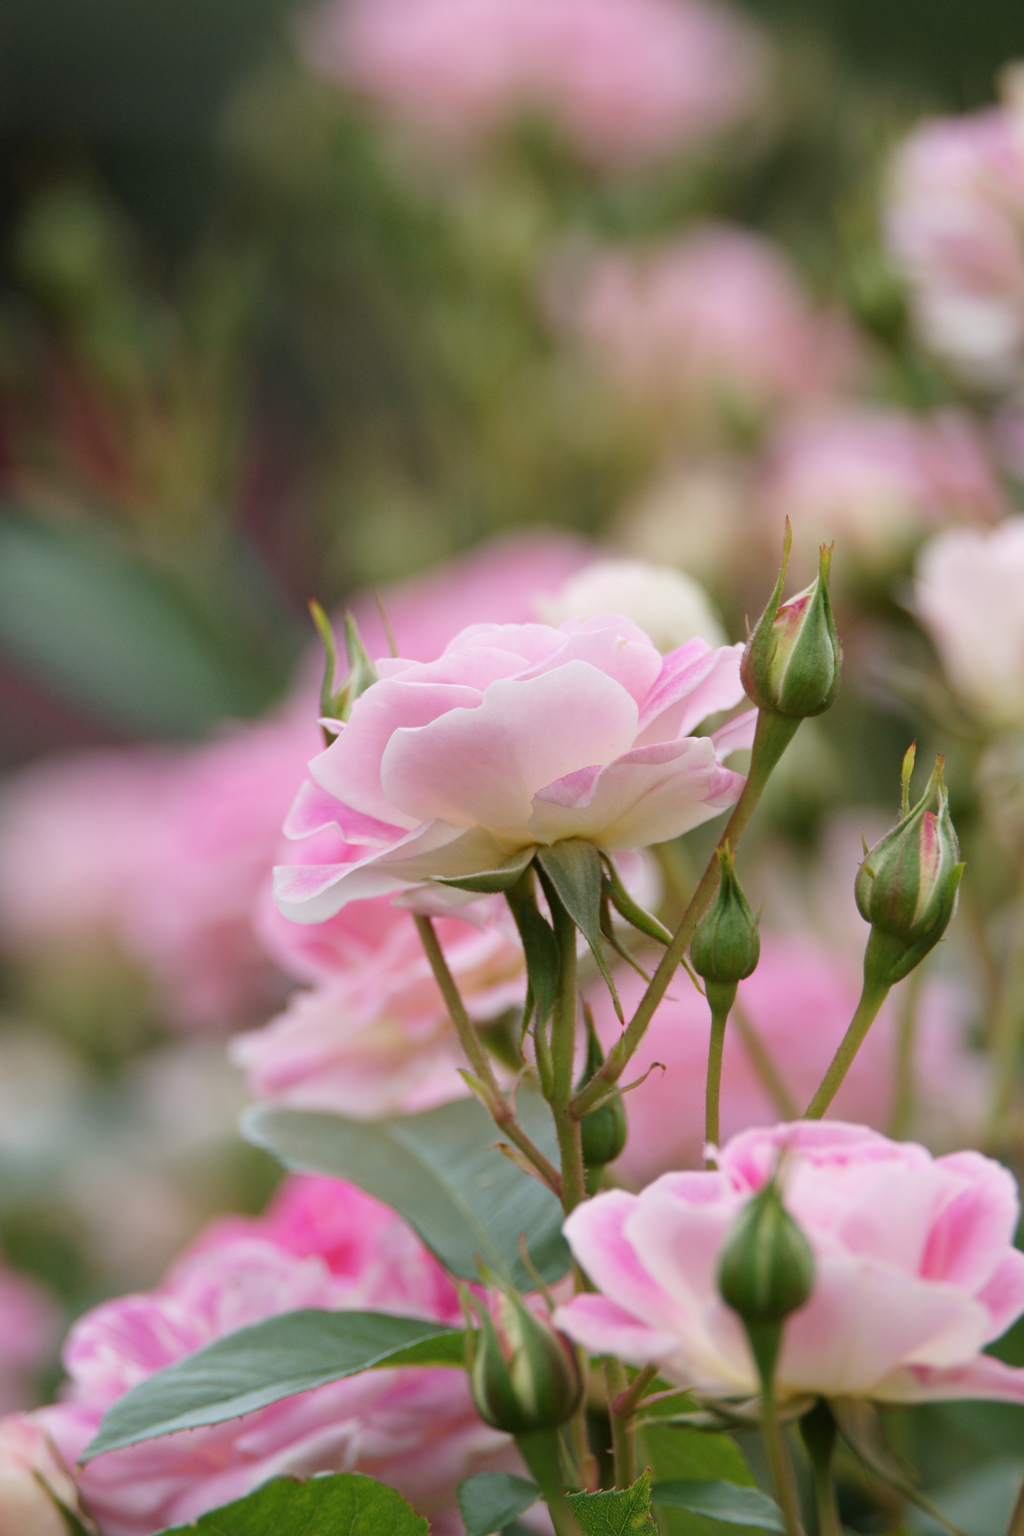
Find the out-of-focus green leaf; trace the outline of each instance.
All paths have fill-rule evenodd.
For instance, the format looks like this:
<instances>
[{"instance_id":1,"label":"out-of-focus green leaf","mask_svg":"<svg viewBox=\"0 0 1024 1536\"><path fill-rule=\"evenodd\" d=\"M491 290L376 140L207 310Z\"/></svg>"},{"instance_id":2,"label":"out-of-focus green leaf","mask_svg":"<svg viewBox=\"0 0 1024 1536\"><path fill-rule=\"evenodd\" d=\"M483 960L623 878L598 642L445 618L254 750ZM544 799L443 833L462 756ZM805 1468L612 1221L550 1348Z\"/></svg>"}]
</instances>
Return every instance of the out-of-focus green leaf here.
<instances>
[{"instance_id":1,"label":"out-of-focus green leaf","mask_svg":"<svg viewBox=\"0 0 1024 1536\"><path fill-rule=\"evenodd\" d=\"M658 1425L649 1423L640 1431L641 1457L651 1465L655 1484L680 1481L701 1482L724 1481L742 1488L753 1488L754 1479L735 1441L725 1433L708 1433L677 1425ZM660 1504L654 1509L661 1536L723 1536L721 1523L709 1515L691 1509ZM740 1528L747 1536L752 1536L760 1527L753 1524ZM733 1536L740 1536L737 1528L733 1526Z\"/></svg>"},{"instance_id":2,"label":"out-of-focus green leaf","mask_svg":"<svg viewBox=\"0 0 1024 1536\"><path fill-rule=\"evenodd\" d=\"M479 1258L497 1275L525 1290L536 1284L520 1258L520 1236L526 1237L532 1265L549 1283L561 1277L570 1267L570 1253L561 1232L562 1210L552 1194L495 1150L497 1131L492 1119L476 1101L467 1098L423 1113L375 1122L353 1121L331 1114L258 1106L245 1115L242 1128L249 1139L273 1152L290 1168L343 1177L397 1210L452 1273L466 1279L479 1279ZM519 1117L528 1133L548 1156L557 1157L549 1111L539 1096L522 1092L517 1101Z\"/></svg>"},{"instance_id":3,"label":"out-of-focus green leaf","mask_svg":"<svg viewBox=\"0 0 1024 1536\"><path fill-rule=\"evenodd\" d=\"M380 1365L463 1365L463 1332L424 1320L364 1311L336 1312L307 1309L273 1317L231 1333L145 1379L116 1401L104 1417L99 1432L81 1456L83 1463L97 1455L174 1431L222 1422L279 1400Z\"/></svg>"},{"instance_id":4,"label":"out-of-focus green leaf","mask_svg":"<svg viewBox=\"0 0 1024 1536\"><path fill-rule=\"evenodd\" d=\"M610 1490L570 1495L569 1500L575 1517L585 1536L629 1536L638 1531L646 1531L654 1536L654 1524L650 1517L650 1497L651 1485L650 1472L646 1470L630 1488L623 1490Z\"/></svg>"},{"instance_id":5,"label":"out-of-focus green leaf","mask_svg":"<svg viewBox=\"0 0 1024 1536\"><path fill-rule=\"evenodd\" d=\"M162 1536L185 1536L192 1531L204 1536L429 1536L428 1520L416 1514L408 1503L393 1489L361 1474L348 1473L313 1478L303 1483L283 1478L266 1484L244 1498L200 1517L195 1523L165 1531Z\"/></svg>"},{"instance_id":6,"label":"out-of-focus green leaf","mask_svg":"<svg viewBox=\"0 0 1024 1536\"><path fill-rule=\"evenodd\" d=\"M491 1536L502 1531L520 1514L536 1503L541 1496L541 1490L530 1480L503 1472L485 1472L472 1475L461 1482L458 1489L458 1500L467 1536Z\"/></svg>"},{"instance_id":7,"label":"out-of-focus green leaf","mask_svg":"<svg viewBox=\"0 0 1024 1536\"><path fill-rule=\"evenodd\" d=\"M673 1480L656 1483L650 1492L653 1503L710 1517L726 1524L784 1533L785 1527L781 1511L773 1500L756 1488L742 1487L724 1480Z\"/></svg>"},{"instance_id":8,"label":"out-of-focus green leaf","mask_svg":"<svg viewBox=\"0 0 1024 1536\"><path fill-rule=\"evenodd\" d=\"M15 517L0 518L0 645L40 679L83 708L143 735L197 737L225 716L251 716L266 708L280 689L280 672L240 663L235 654L228 654L209 623L172 581L134 559L113 540L85 529L44 527Z\"/></svg>"}]
</instances>

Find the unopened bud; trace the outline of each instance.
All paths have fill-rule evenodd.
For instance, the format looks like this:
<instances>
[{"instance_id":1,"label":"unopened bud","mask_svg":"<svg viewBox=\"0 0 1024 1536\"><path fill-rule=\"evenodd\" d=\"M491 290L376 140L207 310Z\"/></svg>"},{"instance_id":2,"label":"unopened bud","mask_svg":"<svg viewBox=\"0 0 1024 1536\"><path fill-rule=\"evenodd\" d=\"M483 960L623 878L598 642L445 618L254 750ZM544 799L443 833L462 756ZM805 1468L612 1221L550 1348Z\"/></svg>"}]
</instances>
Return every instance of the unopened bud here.
<instances>
[{"instance_id":1,"label":"unopened bud","mask_svg":"<svg viewBox=\"0 0 1024 1536\"><path fill-rule=\"evenodd\" d=\"M877 979L891 986L912 970L941 938L955 911L963 865L959 860L959 845L949 812L948 793L943 781L943 759L939 757L923 797L909 809L907 792L914 751L912 747L904 760L904 790L901 821L866 855L856 879L855 894L860 913L872 926L868 960L880 971Z\"/></svg>"},{"instance_id":2,"label":"unopened bud","mask_svg":"<svg viewBox=\"0 0 1024 1536\"><path fill-rule=\"evenodd\" d=\"M727 1238L719 1263L718 1288L725 1302L739 1314L745 1326L762 1379L767 1386L773 1374L785 1319L808 1301L815 1279L815 1261L806 1237L783 1203L776 1179L772 1180L742 1208Z\"/></svg>"},{"instance_id":3,"label":"unopened bud","mask_svg":"<svg viewBox=\"0 0 1024 1536\"><path fill-rule=\"evenodd\" d=\"M619 1157L625 1146L628 1132L627 1119L621 1098L617 1093L612 1099L600 1105L581 1120L580 1125L583 1159L587 1174L588 1193L596 1192L604 1166ZM576 1089L583 1089L604 1063L604 1056L589 1007L584 1003L584 1015L587 1032L587 1051L585 1068Z\"/></svg>"},{"instance_id":4,"label":"unopened bud","mask_svg":"<svg viewBox=\"0 0 1024 1536\"><path fill-rule=\"evenodd\" d=\"M818 579L783 605L781 598L788 565L792 536L787 519L783 563L777 585L766 608L747 643L741 664L741 679L747 695L761 709L792 718L802 718L820 714L830 707L839 688L842 652L833 620L829 589L832 546L820 546Z\"/></svg>"},{"instance_id":5,"label":"unopened bud","mask_svg":"<svg viewBox=\"0 0 1024 1536\"><path fill-rule=\"evenodd\" d=\"M708 984L733 987L752 973L758 964L760 952L758 922L737 880L734 869L734 855L726 843L719 849L720 879L716 900L698 924L691 943L690 958L693 968Z\"/></svg>"},{"instance_id":6,"label":"unopened bud","mask_svg":"<svg viewBox=\"0 0 1024 1536\"><path fill-rule=\"evenodd\" d=\"M346 610L343 619L349 671L345 681L339 689L335 690L337 659L334 633L328 617L319 603L311 599L309 606L311 615L324 646L325 654L325 667L320 693L320 715L329 720L347 721L355 701L374 683L379 680L377 671L364 646L354 617ZM336 738L336 733L323 726L326 744L330 745Z\"/></svg>"},{"instance_id":7,"label":"unopened bud","mask_svg":"<svg viewBox=\"0 0 1024 1536\"><path fill-rule=\"evenodd\" d=\"M555 1428L570 1419L581 1398L582 1384L573 1348L567 1339L528 1308L520 1296L503 1290L496 1295L496 1319L485 1305L473 1302L480 1330L470 1350L469 1373L474 1402L481 1417L494 1427L514 1435Z\"/></svg>"}]
</instances>

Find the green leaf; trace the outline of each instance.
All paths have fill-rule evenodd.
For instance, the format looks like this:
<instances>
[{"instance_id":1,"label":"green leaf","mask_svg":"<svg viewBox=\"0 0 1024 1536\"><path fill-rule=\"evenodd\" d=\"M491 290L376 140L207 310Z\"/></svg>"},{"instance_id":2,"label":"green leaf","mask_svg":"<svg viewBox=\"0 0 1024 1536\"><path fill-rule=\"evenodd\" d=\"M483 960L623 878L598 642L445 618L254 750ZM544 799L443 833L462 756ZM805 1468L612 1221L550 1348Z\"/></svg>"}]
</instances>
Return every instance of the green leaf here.
<instances>
[{"instance_id":1,"label":"green leaf","mask_svg":"<svg viewBox=\"0 0 1024 1536\"><path fill-rule=\"evenodd\" d=\"M531 845L512 855L495 868L464 876L436 877L435 883L479 893L498 893L507 891L516 884L532 861L536 851L535 846Z\"/></svg>"},{"instance_id":2,"label":"green leaf","mask_svg":"<svg viewBox=\"0 0 1024 1536\"><path fill-rule=\"evenodd\" d=\"M472 1475L461 1482L458 1488L458 1500L467 1536L491 1536L501 1531L541 1497L541 1491L533 1481L510 1474L499 1472L487 1472Z\"/></svg>"},{"instance_id":3,"label":"green leaf","mask_svg":"<svg viewBox=\"0 0 1024 1536\"><path fill-rule=\"evenodd\" d=\"M146 735L197 737L223 717L256 715L272 701L281 678L228 657L210 625L172 580L135 560L112 539L81 529L51 528L12 518L0 519L0 643L32 672L78 705Z\"/></svg>"},{"instance_id":4,"label":"green leaf","mask_svg":"<svg viewBox=\"0 0 1024 1536\"><path fill-rule=\"evenodd\" d=\"M199 1532L203 1536L429 1536L428 1520L416 1514L408 1503L393 1489L362 1474L348 1473L314 1477L303 1483L284 1478L271 1481L244 1498L200 1517L195 1523L165 1531L161 1536L186 1536L190 1532Z\"/></svg>"},{"instance_id":5,"label":"green leaf","mask_svg":"<svg viewBox=\"0 0 1024 1536\"><path fill-rule=\"evenodd\" d=\"M171 1432L222 1422L281 1399L373 1367L434 1364L463 1366L464 1333L426 1320L363 1311L331 1312L308 1309L275 1316L227 1335L150 1376L119 1398L104 1416L99 1432L80 1458L83 1463L100 1454Z\"/></svg>"},{"instance_id":6,"label":"green leaf","mask_svg":"<svg viewBox=\"0 0 1024 1536\"><path fill-rule=\"evenodd\" d=\"M754 1479L736 1443L729 1434L703 1431L676 1425L653 1425L648 1422L640 1432L642 1457L652 1466L655 1484L681 1481L696 1482L723 1481L746 1488L754 1488ZM720 1522L706 1514L676 1506L659 1505L656 1511L658 1526L664 1536L723 1536ZM750 1536L760 1528L755 1524L740 1528ZM734 1527L733 1536L739 1536Z\"/></svg>"},{"instance_id":7,"label":"green leaf","mask_svg":"<svg viewBox=\"0 0 1024 1536\"><path fill-rule=\"evenodd\" d=\"M574 1515L585 1536L628 1536L635 1531L648 1531L654 1536L654 1526L650 1516L650 1472L646 1470L629 1489L570 1495L569 1500Z\"/></svg>"},{"instance_id":8,"label":"green leaf","mask_svg":"<svg viewBox=\"0 0 1024 1536\"><path fill-rule=\"evenodd\" d=\"M620 1018L622 1014L612 978L603 954L601 925L602 867L599 853L595 845L585 840L573 838L560 841L548 847L538 848L536 855L537 864L572 920L585 938L611 994Z\"/></svg>"},{"instance_id":9,"label":"green leaf","mask_svg":"<svg viewBox=\"0 0 1024 1536\"><path fill-rule=\"evenodd\" d=\"M785 1533L785 1526L781 1511L771 1498L756 1488L742 1487L724 1480L671 1480L654 1484L651 1494L652 1502L710 1517L726 1524Z\"/></svg>"},{"instance_id":10,"label":"green leaf","mask_svg":"<svg viewBox=\"0 0 1024 1536\"><path fill-rule=\"evenodd\" d=\"M479 1258L499 1277L520 1289L535 1289L535 1281L524 1266L519 1249L520 1235L527 1239L531 1263L546 1282L554 1282L569 1270L571 1258L561 1231L563 1213L553 1194L496 1151L497 1127L477 1101L466 1098L420 1114L373 1122L353 1121L335 1115L258 1106L243 1117L243 1134L279 1157L289 1168L324 1173L346 1179L400 1212L450 1272L464 1279L479 1279ZM557 1158L554 1130L547 1107L537 1094L519 1092L516 1108L525 1130L548 1156Z\"/></svg>"}]
</instances>

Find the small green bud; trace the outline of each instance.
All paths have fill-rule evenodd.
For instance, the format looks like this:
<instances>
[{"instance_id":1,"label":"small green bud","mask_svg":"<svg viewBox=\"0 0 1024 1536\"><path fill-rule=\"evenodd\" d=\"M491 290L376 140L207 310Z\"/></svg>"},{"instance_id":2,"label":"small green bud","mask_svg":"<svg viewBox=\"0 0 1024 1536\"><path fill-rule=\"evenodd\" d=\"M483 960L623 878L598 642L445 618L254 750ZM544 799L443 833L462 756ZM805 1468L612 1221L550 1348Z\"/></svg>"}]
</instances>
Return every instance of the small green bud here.
<instances>
[{"instance_id":1,"label":"small green bud","mask_svg":"<svg viewBox=\"0 0 1024 1536\"><path fill-rule=\"evenodd\" d=\"M500 1290L496 1299L497 1320L486 1305L473 1301L480 1331L470 1348L469 1375L475 1405L484 1421L514 1436L554 1428L570 1419L582 1396L582 1383L574 1351L568 1340L528 1308L520 1295Z\"/></svg>"},{"instance_id":2,"label":"small green bud","mask_svg":"<svg viewBox=\"0 0 1024 1536\"><path fill-rule=\"evenodd\" d=\"M719 849L720 879L716 900L698 924L691 942L690 958L694 971L708 983L733 987L755 971L760 955L758 920L753 913L734 873L735 856L726 843Z\"/></svg>"},{"instance_id":3,"label":"small green bud","mask_svg":"<svg viewBox=\"0 0 1024 1536\"><path fill-rule=\"evenodd\" d=\"M599 1169L618 1158L625 1146L627 1138L627 1119L621 1098L617 1095L588 1114L580 1121L583 1158L587 1170Z\"/></svg>"},{"instance_id":4,"label":"small green bud","mask_svg":"<svg viewBox=\"0 0 1024 1536\"><path fill-rule=\"evenodd\" d=\"M309 605L311 615L325 649L325 667L320 692L320 715L331 720L348 721L354 701L379 679L377 671L364 646L354 617L346 610L343 618L349 671L342 687L335 692L337 657L333 629L327 616L320 604L311 599ZM328 746L336 739L336 734L323 726L325 741Z\"/></svg>"},{"instance_id":5,"label":"small green bud","mask_svg":"<svg viewBox=\"0 0 1024 1536\"><path fill-rule=\"evenodd\" d=\"M724 1300L743 1320L766 1390L773 1374L785 1319L808 1301L815 1279L814 1258L805 1235L784 1206L776 1179L772 1179L739 1213L728 1236L719 1261L717 1286Z\"/></svg>"},{"instance_id":6,"label":"small green bud","mask_svg":"<svg viewBox=\"0 0 1024 1536\"><path fill-rule=\"evenodd\" d=\"M877 980L891 986L911 971L940 940L955 911L963 865L959 860L959 845L949 812L948 793L943 781L944 759L939 757L922 799L909 809L907 789L914 759L913 746L904 760L902 814L899 823L866 854L856 879L855 896L861 915L873 926L865 962L878 971Z\"/></svg>"},{"instance_id":7,"label":"small green bud","mask_svg":"<svg viewBox=\"0 0 1024 1536\"><path fill-rule=\"evenodd\" d=\"M839 686L842 654L833 619L829 589L829 579L833 550L831 546L820 546L818 578L806 589L783 604L781 600L793 537L787 520L782 569L770 601L749 638L741 664L741 679L746 693L760 709L793 718L804 718L822 713L831 706Z\"/></svg>"}]
</instances>

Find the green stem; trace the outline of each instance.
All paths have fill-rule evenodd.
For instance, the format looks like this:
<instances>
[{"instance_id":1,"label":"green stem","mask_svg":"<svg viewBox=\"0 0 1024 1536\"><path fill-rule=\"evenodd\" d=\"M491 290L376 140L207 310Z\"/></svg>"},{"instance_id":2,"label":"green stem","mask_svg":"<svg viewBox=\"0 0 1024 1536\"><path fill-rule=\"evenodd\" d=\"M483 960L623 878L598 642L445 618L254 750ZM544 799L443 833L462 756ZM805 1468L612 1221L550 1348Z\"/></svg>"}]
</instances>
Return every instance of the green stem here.
<instances>
[{"instance_id":1,"label":"green stem","mask_svg":"<svg viewBox=\"0 0 1024 1536\"><path fill-rule=\"evenodd\" d=\"M547 1504L556 1536L583 1536L573 1513L564 1489L557 1430L542 1430L515 1436L517 1446L527 1466L541 1490Z\"/></svg>"},{"instance_id":2,"label":"green stem","mask_svg":"<svg viewBox=\"0 0 1024 1536\"><path fill-rule=\"evenodd\" d=\"M717 984L708 981L705 988L711 1012L711 1026L705 1100L705 1146L720 1147L720 1129L719 1118L722 1068L725 1034L730 1012L736 997L737 986ZM715 1157L706 1155L706 1166L710 1169L717 1168Z\"/></svg>"},{"instance_id":3,"label":"green stem","mask_svg":"<svg viewBox=\"0 0 1024 1536\"><path fill-rule=\"evenodd\" d=\"M835 1421L825 1401L820 1399L815 1407L800 1420L801 1434L807 1450L811 1469L817 1524L817 1536L844 1536L839 1516L832 1473L832 1463L837 1433Z\"/></svg>"},{"instance_id":4,"label":"green stem","mask_svg":"<svg viewBox=\"0 0 1024 1536\"><path fill-rule=\"evenodd\" d=\"M766 1382L763 1387L762 1400L762 1435L776 1499L783 1516L787 1536L803 1536L794 1472L778 1416L771 1382Z\"/></svg>"},{"instance_id":5,"label":"green stem","mask_svg":"<svg viewBox=\"0 0 1024 1536\"><path fill-rule=\"evenodd\" d=\"M753 1068L776 1108L785 1120L792 1120L799 1117L799 1110L757 1030L743 1007L738 1002L733 1007L731 1018Z\"/></svg>"},{"instance_id":6,"label":"green stem","mask_svg":"<svg viewBox=\"0 0 1024 1536\"><path fill-rule=\"evenodd\" d=\"M1024 1536L1024 1484L1022 1484L1005 1536Z\"/></svg>"},{"instance_id":7,"label":"green stem","mask_svg":"<svg viewBox=\"0 0 1024 1536\"><path fill-rule=\"evenodd\" d=\"M560 1194L561 1182L558 1171L519 1126L512 1108L499 1088L487 1053L476 1029L469 1017L447 962L430 918L420 914L414 914L414 920L428 960L465 1054L481 1087L486 1106L498 1126L527 1158L554 1192Z\"/></svg>"},{"instance_id":8,"label":"green stem","mask_svg":"<svg viewBox=\"0 0 1024 1536\"><path fill-rule=\"evenodd\" d=\"M717 886L720 870L718 851L726 841L735 850L774 768L800 724L800 720L761 710L758 715L750 768L743 791L676 930L636 1011L603 1065L573 1102L573 1113L579 1117L586 1113L619 1078L640 1044L656 1009L662 1000L685 954L698 922L710 904Z\"/></svg>"},{"instance_id":9,"label":"green stem","mask_svg":"<svg viewBox=\"0 0 1024 1536\"><path fill-rule=\"evenodd\" d=\"M1019 1084L1022 1037L1024 1033L1024 903L1022 903L1012 947L1004 966L995 1002L989 1047L993 1061L993 1098L990 1112L987 1141L994 1148L1000 1147L1008 1137L1015 1098Z\"/></svg>"},{"instance_id":10,"label":"green stem","mask_svg":"<svg viewBox=\"0 0 1024 1536\"><path fill-rule=\"evenodd\" d=\"M919 1008L924 972L919 966L911 975L904 993L898 1024L894 1065L893 1099L890 1119L889 1136L898 1140L906 1137L914 1115L914 1058L918 1029Z\"/></svg>"},{"instance_id":11,"label":"green stem","mask_svg":"<svg viewBox=\"0 0 1024 1536\"><path fill-rule=\"evenodd\" d=\"M586 1198L586 1188L580 1122L569 1112L573 1091L578 1009L576 927L559 901L551 902L555 933L559 950L558 988L551 1025L551 1103L561 1159L561 1201L567 1214Z\"/></svg>"},{"instance_id":12,"label":"green stem","mask_svg":"<svg viewBox=\"0 0 1024 1536\"><path fill-rule=\"evenodd\" d=\"M890 989L888 985L866 977L855 1013L823 1079L804 1113L805 1119L819 1119L823 1117L839 1089Z\"/></svg>"},{"instance_id":13,"label":"green stem","mask_svg":"<svg viewBox=\"0 0 1024 1536\"><path fill-rule=\"evenodd\" d=\"M628 1489L638 1477L635 1421L632 1409L622 1412L620 1406L630 1389L624 1365L616 1357L605 1357L603 1365L611 1429L615 1488Z\"/></svg>"}]
</instances>

